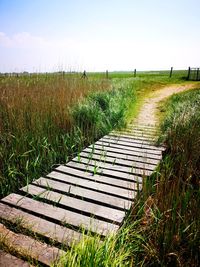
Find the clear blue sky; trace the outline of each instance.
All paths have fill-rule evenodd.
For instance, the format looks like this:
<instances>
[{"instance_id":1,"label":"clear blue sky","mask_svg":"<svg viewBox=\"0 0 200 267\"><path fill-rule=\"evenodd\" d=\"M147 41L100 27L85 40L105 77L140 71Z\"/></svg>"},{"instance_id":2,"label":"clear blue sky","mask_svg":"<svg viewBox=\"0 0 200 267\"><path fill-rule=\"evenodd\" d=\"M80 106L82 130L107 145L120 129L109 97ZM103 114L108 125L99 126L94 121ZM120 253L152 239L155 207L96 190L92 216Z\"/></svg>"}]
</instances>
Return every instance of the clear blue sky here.
<instances>
[{"instance_id":1,"label":"clear blue sky","mask_svg":"<svg viewBox=\"0 0 200 267\"><path fill-rule=\"evenodd\" d=\"M177 69L200 65L200 0L170 0L166 1L160 0L55 0L0 0L0 72L15 71L36 71L77 70L101 71L106 70L132 70L136 68L142 70L168 69L172 66Z\"/></svg>"}]
</instances>

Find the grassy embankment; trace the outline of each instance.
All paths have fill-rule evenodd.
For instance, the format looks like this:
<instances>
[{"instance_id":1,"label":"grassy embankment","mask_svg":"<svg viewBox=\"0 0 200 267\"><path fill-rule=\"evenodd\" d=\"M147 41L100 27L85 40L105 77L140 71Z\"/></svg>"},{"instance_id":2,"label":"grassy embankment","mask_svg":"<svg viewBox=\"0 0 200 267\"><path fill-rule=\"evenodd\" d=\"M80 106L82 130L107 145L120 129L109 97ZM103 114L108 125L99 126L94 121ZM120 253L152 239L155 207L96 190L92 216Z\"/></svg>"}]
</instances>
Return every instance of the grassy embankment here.
<instances>
[{"instance_id":1,"label":"grassy embankment","mask_svg":"<svg viewBox=\"0 0 200 267\"><path fill-rule=\"evenodd\" d=\"M85 238L81 243L72 247L61 260L59 266L65 266L69 267L76 266L101 266L167 266L192 266L197 267L200 263L200 213L199 209L200 203L200 186L199 182L200 170L200 142L199 138L200 134L200 90L195 90L176 95L170 98L165 104L165 118L161 125L162 137L167 145L167 152L156 174L144 183L143 191L137 200L125 224L121 229L116 236L109 236L102 244L96 240Z\"/></svg>"}]
</instances>

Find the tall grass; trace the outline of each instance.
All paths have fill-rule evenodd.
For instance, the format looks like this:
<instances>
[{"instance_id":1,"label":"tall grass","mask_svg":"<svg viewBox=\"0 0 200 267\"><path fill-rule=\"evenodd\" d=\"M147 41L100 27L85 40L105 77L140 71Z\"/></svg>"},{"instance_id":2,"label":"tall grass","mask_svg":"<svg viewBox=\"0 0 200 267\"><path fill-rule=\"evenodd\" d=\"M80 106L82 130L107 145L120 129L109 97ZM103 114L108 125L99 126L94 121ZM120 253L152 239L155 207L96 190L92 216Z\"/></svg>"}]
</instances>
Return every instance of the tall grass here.
<instances>
[{"instance_id":1,"label":"tall grass","mask_svg":"<svg viewBox=\"0 0 200 267\"><path fill-rule=\"evenodd\" d=\"M130 225L126 225L119 230L117 234L108 236L103 240L98 236L83 236L82 240L77 244L73 244L71 248L65 252L66 253L55 266L62 267L86 267L118 267L133 266L134 262L133 252L136 253L143 243L143 238L136 228L137 228L138 222L136 221ZM130 243L130 238L135 241Z\"/></svg>"},{"instance_id":2,"label":"tall grass","mask_svg":"<svg viewBox=\"0 0 200 267\"><path fill-rule=\"evenodd\" d=\"M0 196L4 195L16 189L47 171L53 164L66 161L70 154L74 151L74 147L78 146L80 137L80 133L73 129L72 117L70 114L72 107L92 92L109 90L110 84L106 80L91 81L80 79L76 77L64 77L60 75L50 75L48 76L41 75L30 77L11 77L1 78L0 83L0 136L1 140L0 151Z\"/></svg>"},{"instance_id":3,"label":"tall grass","mask_svg":"<svg viewBox=\"0 0 200 267\"><path fill-rule=\"evenodd\" d=\"M54 164L64 163L72 157L84 147L112 129L125 123L127 112L135 102L135 88L131 85L126 85L124 88L113 86L109 80L101 79L81 79L75 76L49 75L39 75L31 77L6 77L0 79L0 137L1 141L0 148L0 196L3 196L17 189L27 183L49 171Z\"/></svg>"},{"instance_id":4,"label":"tall grass","mask_svg":"<svg viewBox=\"0 0 200 267\"><path fill-rule=\"evenodd\" d=\"M140 259L145 256L144 266L199 266L200 262L200 212L199 208L200 204L200 185L199 181L200 173L200 110L200 90L197 90L175 95L168 100L166 104L166 116L162 124L161 128L167 148L165 157L156 174L144 184L143 196L140 200L140 204L143 205L142 215L144 226L143 236L145 236L146 242L146 248L144 254L138 255Z\"/></svg>"}]
</instances>

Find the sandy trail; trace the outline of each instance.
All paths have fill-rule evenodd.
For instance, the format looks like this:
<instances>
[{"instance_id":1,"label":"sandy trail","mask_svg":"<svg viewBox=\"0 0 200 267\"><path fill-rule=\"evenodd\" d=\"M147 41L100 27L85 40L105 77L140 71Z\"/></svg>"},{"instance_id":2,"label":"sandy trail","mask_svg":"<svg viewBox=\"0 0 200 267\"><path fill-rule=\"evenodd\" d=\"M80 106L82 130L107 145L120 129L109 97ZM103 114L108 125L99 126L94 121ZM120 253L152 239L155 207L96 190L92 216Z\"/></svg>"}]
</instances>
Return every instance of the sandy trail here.
<instances>
[{"instance_id":1,"label":"sandy trail","mask_svg":"<svg viewBox=\"0 0 200 267\"><path fill-rule=\"evenodd\" d=\"M174 94L194 88L195 88L195 84L189 84L185 85L175 85L167 86L152 93L149 97L145 99L140 111L138 115L132 122L132 123L150 125L154 126L158 125L159 121L159 119L157 116L157 114L159 106L159 102L170 96Z\"/></svg>"}]
</instances>

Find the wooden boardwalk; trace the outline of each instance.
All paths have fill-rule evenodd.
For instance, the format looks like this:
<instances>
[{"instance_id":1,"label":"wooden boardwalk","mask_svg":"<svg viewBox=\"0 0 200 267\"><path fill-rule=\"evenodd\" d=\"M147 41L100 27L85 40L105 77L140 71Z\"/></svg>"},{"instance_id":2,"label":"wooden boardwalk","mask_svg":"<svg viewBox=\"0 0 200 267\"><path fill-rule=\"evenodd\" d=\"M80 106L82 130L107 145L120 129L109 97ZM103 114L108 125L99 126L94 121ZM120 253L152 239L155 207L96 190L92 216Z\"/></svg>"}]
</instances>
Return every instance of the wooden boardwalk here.
<instances>
[{"instance_id":1,"label":"wooden boardwalk","mask_svg":"<svg viewBox=\"0 0 200 267\"><path fill-rule=\"evenodd\" d=\"M152 174L162 157L163 147L159 147L155 145L156 133L154 126L140 125L129 125L126 130L120 131L114 131L100 139L94 144L83 150L80 154L65 165L61 165L45 176L20 189L17 193L13 193L2 199L0 203L0 215L2 224L0 224L1 240L4 239L5 246L10 249L12 255L0 250L0 266L34 266L37 261L41 264L48 266L65 252L61 249L61 243L68 247L73 242L80 240L82 236L82 229L105 236L110 233L117 231L122 223L127 211L131 206L138 191L142 189L142 181ZM20 234L16 232L11 231L10 225L18 226L15 229L23 229Z\"/></svg>"}]
</instances>

